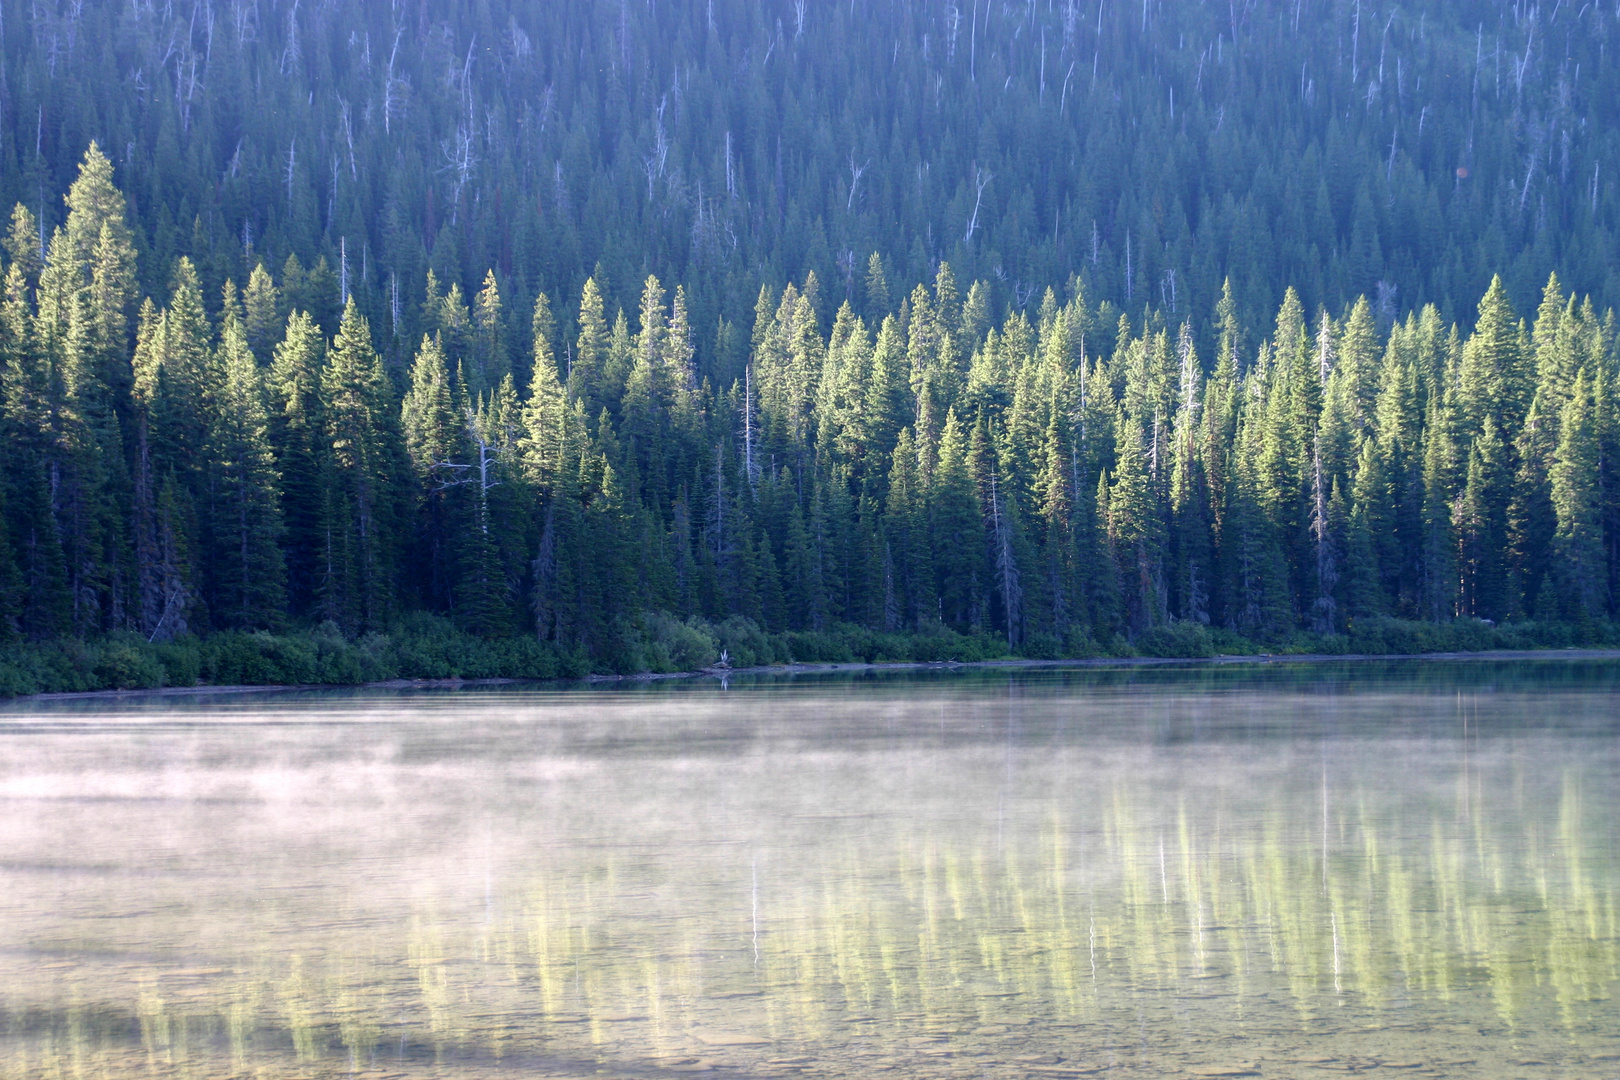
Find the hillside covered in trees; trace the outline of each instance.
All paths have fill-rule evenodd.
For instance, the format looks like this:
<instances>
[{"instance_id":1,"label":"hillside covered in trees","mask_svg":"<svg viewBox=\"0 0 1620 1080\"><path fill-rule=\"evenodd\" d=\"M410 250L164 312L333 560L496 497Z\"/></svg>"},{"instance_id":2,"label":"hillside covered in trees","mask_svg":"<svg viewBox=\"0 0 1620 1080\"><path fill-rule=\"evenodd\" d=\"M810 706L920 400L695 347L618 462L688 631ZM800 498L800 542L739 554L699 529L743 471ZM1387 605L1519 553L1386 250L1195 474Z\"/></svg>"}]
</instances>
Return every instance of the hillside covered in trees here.
<instances>
[{"instance_id":1,"label":"hillside covered in trees","mask_svg":"<svg viewBox=\"0 0 1620 1080\"><path fill-rule=\"evenodd\" d=\"M0 191L11 204L0 320L0 625L18 688L216 678L553 672L693 666L725 647L739 659L1038 655L1607 640L1620 591L1615 222L1617 9L1299 2L1295 5L918 3L366 5L241 3L0 6Z\"/></svg>"}]
</instances>

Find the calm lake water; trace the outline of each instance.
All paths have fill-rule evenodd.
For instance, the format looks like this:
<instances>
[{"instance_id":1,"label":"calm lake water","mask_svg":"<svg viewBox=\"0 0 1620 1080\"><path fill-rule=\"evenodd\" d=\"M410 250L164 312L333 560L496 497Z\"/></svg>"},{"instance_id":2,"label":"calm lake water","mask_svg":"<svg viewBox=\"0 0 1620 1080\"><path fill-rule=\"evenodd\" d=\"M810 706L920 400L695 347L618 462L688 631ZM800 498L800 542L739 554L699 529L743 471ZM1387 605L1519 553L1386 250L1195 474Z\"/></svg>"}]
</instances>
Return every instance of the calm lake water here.
<instances>
[{"instance_id":1,"label":"calm lake water","mask_svg":"<svg viewBox=\"0 0 1620 1080\"><path fill-rule=\"evenodd\" d=\"M312 692L12 704L0 712L0 1076L512 1077L841 1076L1048 1078L1083 1075L1320 1077L1348 1071L1469 1077L1620 1077L1620 662L1543 661L980 671L575 688Z\"/></svg>"}]
</instances>

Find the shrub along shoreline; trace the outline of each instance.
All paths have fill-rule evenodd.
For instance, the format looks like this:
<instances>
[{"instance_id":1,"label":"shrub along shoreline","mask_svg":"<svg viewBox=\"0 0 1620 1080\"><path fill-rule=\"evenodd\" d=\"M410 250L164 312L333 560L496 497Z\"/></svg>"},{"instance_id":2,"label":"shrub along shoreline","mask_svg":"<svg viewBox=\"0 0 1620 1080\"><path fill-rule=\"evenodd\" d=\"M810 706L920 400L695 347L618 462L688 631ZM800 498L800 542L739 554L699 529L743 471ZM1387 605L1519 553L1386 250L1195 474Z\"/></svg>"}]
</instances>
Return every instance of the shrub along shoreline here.
<instances>
[{"instance_id":1,"label":"shrub along shoreline","mask_svg":"<svg viewBox=\"0 0 1620 1080\"><path fill-rule=\"evenodd\" d=\"M962 635L941 626L917 632L887 633L841 624L822 631L770 632L738 615L718 623L651 612L618 622L612 639L595 657L528 637L491 639L466 634L441 617L415 614L385 632L349 637L332 623L288 632L231 632L153 643L133 634L9 644L0 653L0 698L52 693L228 686L351 685L399 680L578 679L595 675L685 674L711 667L724 658L734 670L786 664L975 663L1015 660L1196 659L1223 656L1391 656L1620 646L1620 626L1599 619L1585 623L1520 622L1496 625L1470 619L1441 624L1382 618L1360 621L1333 635L1299 632L1277 640L1258 641L1193 623L1170 623L1128 640L1119 635L1104 643L1082 636L1034 635L1014 648L995 635Z\"/></svg>"}]
</instances>

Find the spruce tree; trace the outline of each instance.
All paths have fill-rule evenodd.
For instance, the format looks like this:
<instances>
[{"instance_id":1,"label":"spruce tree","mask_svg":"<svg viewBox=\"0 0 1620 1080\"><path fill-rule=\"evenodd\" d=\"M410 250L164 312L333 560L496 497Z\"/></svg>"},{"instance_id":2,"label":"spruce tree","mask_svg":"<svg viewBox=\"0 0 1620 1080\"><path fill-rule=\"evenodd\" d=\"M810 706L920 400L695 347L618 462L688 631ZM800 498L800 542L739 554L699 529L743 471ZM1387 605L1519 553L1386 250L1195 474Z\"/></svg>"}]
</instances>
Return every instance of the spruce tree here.
<instances>
[{"instance_id":1,"label":"spruce tree","mask_svg":"<svg viewBox=\"0 0 1620 1080\"><path fill-rule=\"evenodd\" d=\"M1578 375L1569 401L1561 416L1561 433L1550 477L1551 499L1557 522L1553 545L1563 612L1580 620L1599 617L1607 610L1609 574L1603 536L1600 448L1591 383L1584 372Z\"/></svg>"},{"instance_id":2,"label":"spruce tree","mask_svg":"<svg viewBox=\"0 0 1620 1080\"><path fill-rule=\"evenodd\" d=\"M1498 438L1517 431L1531 402L1533 363L1525 354L1521 340L1522 325L1518 323L1500 276L1495 276L1480 303L1475 328L1463 349L1457 384L1457 418L1465 446L1482 433L1487 416L1494 422Z\"/></svg>"},{"instance_id":3,"label":"spruce tree","mask_svg":"<svg viewBox=\"0 0 1620 1080\"><path fill-rule=\"evenodd\" d=\"M579 333L571 363L565 375L570 399L578 398L584 401L586 416L594 418L605 405L604 388L605 371L608 360L609 330L606 320L604 301L595 279L590 278L583 287L578 316Z\"/></svg>"},{"instance_id":4,"label":"spruce tree","mask_svg":"<svg viewBox=\"0 0 1620 1080\"><path fill-rule=\"evenodd\" d=\"M249 347L262 364L268 363L280 338L285 321L279 314L280 296L272 277L261 262L254 266L243 294L244 326Z\"/></svg>"},{"instance_id":5,"label":"spruce tree","mask_svg":"<svg viewBox=\"0 0 1620 1080\"><path fill-rule=\"evenodd\" d=\"M391 434L389 390L380 359L373 346L368 323L351 297L321 373L321 399L327 454L319 595L321 611L347 629L381 629L391 609L394 592L394 485L400 478L392 474L396 454L389 442Z\"/></svg>"},{"instance_id":6,"label":"spruce tree","mask_svg":"<svg viewBox=\"0 0 1620 1080\"><path fill-rule=\"evenodd\" d=\"M886 571L894 594L893 615L885 617L885 628L916 627L923 621L937 618L938 608L934 583L934 570L929 539L928 495L918 464L919 454L911 429L901 428L894 450L888 481L884 521L885 557L892 569Z\"/></svg>"},{"instance_id":7,"label":"spruce tree","mask_svg":"<svg viewBox=\"0 0 1620 1080\"><path fill-rule=\"evenodd\" d=\"M1460 549L1459 612L1484 619L1499 620L1507 614L1510 603L1507 553L1510 476L1508 470L1507 449L1497 429L1494 418L1486 414L1482 429L1470 448L1465 481L1455 514Z\"/></svg>"},{"instance_id":8,"label":"spruce tree","mask_svg":"<svg viewBox=\"0 0 1620 1080\"><path fill-rule=\"evenodd\" d=\"M405 447L417 484L414 501L416 510L412 579L423 603L434 609L451 610L460 576L456 555L458 534L474 525L464 511L465 498L459 488L470 481L470 461L465 452L466 407L448 372L440 335L424 336L411 366L409 385L401 406L401 428Z\"/></svg>"},{"instance_id":9,"label":"spruce tree","mask_svg":"<svg viewBox=\"0 0 1620 1080\"><path fill-rule=\"evenodd\" d=\"M541 292L536 300L533 316L533 354L528 397L523 406L522 418L523 430L518 448L523 470L528 481L543 498L555 497L566 468L567 426L573 415L560 376L553 345L554 322L547 297Z\"/></svg>"},{"instance_id":10,"label":"spruce tree","mask_svg":"<svg viewBox=\"0 0 1620 1080\"><path fill-rule=\"evenodd\" d=\"M315 602L318 583L325 580L323 556L326 552L326 486L331 448L326 432L321 397L321 375L326 352L325 343L310 314L299 311L288 318L283 339L275 346L267 380L270 404L269 435L281 481L284 534L282 542L288 574L289 609L295 616L307 613Z\"/></svg>"},{"instance_id":11,"label":"spruce tree","mask_svg":"<svg viewBox=\"0 0 1620 1080\"><path fill-rule=\"evenodd\" d=\"M1043 529L1042 564L1045 578L1046 624L1060 639L1067 636L1072 625L1085 619L1079 601L1078 552L1075 536L1074 504L1077 493L1072 490L1074 479L1074 462L1058 412L1055 408L1048 423L1044 445L1044 464L1038 484L1040 499L1040 518Z\"/></svg>"},{"instance_id":12,"label":"spruce tree","mask_svg":"<svg viewBox=\"0 0 1620 1080\"><path fill-rule=\"evenodd\" d=\"M1162 518L1158 512L1140 428L1122 416L1117 425L1116 469L1109 497L1109 532L1120 566L1120 572L1131 628L1136 634L1163 623L1167 616L1163 577Z\"/></svg>"},{"instance_id":13,"label":"spruce tree","mask_svg":"<svg viewBox=\"0 0 1620 1080\"><path fill-rule=\"evenodd\" d=\"M981 594L986 584L984 575L987 540L985 522L992 509L980 503L969 462L968 434L953 410L946 415L928 498L939 614L946 625L963 632L974 630L982 617ZM992 534L990 544L997 542Z\"/></svg>"},{"instance_id":14,"label":"spruce tree","mask_svg":"<svg viewBox=\"0 0 1620 1080\"><path fill-rule=\"evenodd\" d=\"M510 361L508 355L501 294L494 270L490 269L486 273L480 290L474 300L472 315L473 332L476 338L473 389L475 394L493 388L510 373Z\"/></svg>"},{"instance_id":15,"label":"spruce tree","mask_svg":"<svg viewBox=\"0 0 1620 1080\"><path fill-rule=\"evenodd\" d=\"M216 625L244 628L274 628L282 623L286 598L278 476L269 435L269 419L262 379L240 322L232 316L225 321L216 368L222 381L213 395L215 406L207 453L210 514L212 613Z\"/></svg>"}]
</instances>

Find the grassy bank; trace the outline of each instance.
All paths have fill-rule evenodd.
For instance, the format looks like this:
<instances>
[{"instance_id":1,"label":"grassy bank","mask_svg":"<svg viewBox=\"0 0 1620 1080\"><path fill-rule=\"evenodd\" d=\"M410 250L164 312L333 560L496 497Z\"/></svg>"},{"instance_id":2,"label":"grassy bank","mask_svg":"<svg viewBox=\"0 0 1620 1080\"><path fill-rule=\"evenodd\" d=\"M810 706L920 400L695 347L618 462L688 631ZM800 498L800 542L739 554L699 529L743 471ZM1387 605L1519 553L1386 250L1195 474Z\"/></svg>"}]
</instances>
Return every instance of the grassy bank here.
<instances>
[{"instance_id":1,"label":"grassy bank","mask_svg":"<svg viewBox=\"0 0 1620 1080\"><path fill-rule=\"evenodd\" d=\"M1583 624L1522 622L1495 626L1472 620L1440 624L1389 619L1367 620L1333 636L1300 632L1279 640L1259 641L1185 622L1157 628L1130 640L1118 635L1103 643L1083 635L1034 635L1014 649L996 635L964 636L940 627L924 632L884 633L844 624L818 632L769 633L741 616L715 623L650 613L621 623L596 656L527 638L485 639L461 632L444 619L415 615L386 632L350 638L332 624L281 633L227 633L155 644L123 634L90 641L71 639L6 645L0 649L0 696L211 685L355 684L393 679L577 678L592 674L672 673L706 668L724 656L734 668L789 663L909 662L1130 657L1198 658L1264 653L1286 655L1416 654L1620 645L1620 627L1606 621Z\"/></svg>"}]
</instances>

